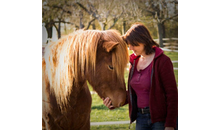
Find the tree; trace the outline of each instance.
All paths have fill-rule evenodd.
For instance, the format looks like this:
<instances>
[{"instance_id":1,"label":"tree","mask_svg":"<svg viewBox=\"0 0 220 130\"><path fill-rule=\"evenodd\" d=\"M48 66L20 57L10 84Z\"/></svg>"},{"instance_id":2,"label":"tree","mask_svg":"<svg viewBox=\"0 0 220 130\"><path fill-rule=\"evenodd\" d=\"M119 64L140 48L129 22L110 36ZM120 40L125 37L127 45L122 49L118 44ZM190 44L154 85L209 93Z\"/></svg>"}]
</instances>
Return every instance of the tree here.
<instances>
[{"instance_id":1,"label":"tree","mask_svg":"<svg viewBox=\"0 0 220 130\"><path fill-rule=\"evenodd\" d=\"M106 0L91 0L91 1L84 3L86 2L79 2L75 3L77 4L86 12L93 18L92 21L97 20L100 26L101 30L111 29L111 28L115 26L115 25L122 15L123 13L123 9L119 7L118 1L116 0L110 0L112 1ZM91 25L91 21L90 21L87 27L87 30L90 25Z\"/></svg>"},{"instance_id":2,"label":"tree","mask_svg":"<svg viewBox=\"0 0 220 130\"><path fill-rule=\"evenodd\" d=\"M71 10L71 7L67 7L68 3L66 0L55 1L57 0L43 0L42 7L42 22L45 23L45 27L47 31L48 35L48 38L52 38L52 27L54 26L56 29L58 33L58 38L62 37L61 36L61 23L65 23L72 24L74 23L69 22L67 18L71 16L72 12L68 10ZM56 25L57 24L59 25Z\"/></svg>"},{"instance_id":3,"label":"tree","mask_svg":"<svg viewBox=\"0 0 220 130\"><path fill-rule=\"evenodd\" d=\"M146 24L152 23L152 22L156 23L160 46L163 47L163 42L162 38L166 37L165 36L167 26L172 26L171 21L174 23L179 23L177 22L178 14L178 1L176 0L124 0L119 2L118 0L58 0L60 1L54 0L43 0L43 4L42 9L43 10L42 15L43 16L42 21L44 23L48 33L48 37L51 38L52 36L52 27L54 26L58 33L58 38L62 37L61 36L61 29L63 24L72 25L67 28L86 29L90 29L92 24L92 29L98 29L105 30L114 28L121 31L123 35L129 27L127 26L136 22L141 22ZM152 29L153 31L156 36L156 31L154 25ZM174 25L175 29L176 29L177 24Z\"/></svg>"},{"instance_id":4,"label":"tree","mask_svg":"<svg viewBox=\"0 0 220 130\"><path fill-rule=\"evenodd\" d=\"M135 1L136 0L126 0L128 1L123 1L121 6L123 7L124 12L122 18L121 25L122 23L122 34L124 34L128 28L127 25L129 25L141 20L143 16L142 14L142 10L140 9Z\"/></svg>"},{"instance_id":5,"label":"tree","mask_svg":"<svg viewBox=\"0 0 220 130\"><path fill-rule=\"evenodd\" d=\"M153 17L153 18L157 25L158 33L159 43L160 47L163 47L163 40L162 40L165 36L165 22L171 19L178 17L177 4L178 6L178 0L142 0L138 1L138 6L142 8L144 13L146 13L145 16L149 16Z\"/></svg>"}]
</instances>

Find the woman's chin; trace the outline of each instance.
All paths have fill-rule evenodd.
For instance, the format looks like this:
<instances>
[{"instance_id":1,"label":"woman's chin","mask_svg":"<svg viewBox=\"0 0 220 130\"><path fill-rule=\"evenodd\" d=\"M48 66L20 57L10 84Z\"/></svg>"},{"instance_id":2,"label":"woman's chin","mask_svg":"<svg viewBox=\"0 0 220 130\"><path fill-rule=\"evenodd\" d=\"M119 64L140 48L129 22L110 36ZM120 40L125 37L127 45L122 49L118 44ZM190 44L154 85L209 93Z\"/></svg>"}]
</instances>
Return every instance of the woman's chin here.
<instances>
[{"instance_id":1,"label":"woman's chin","mask_svg":"<svg viewBox=\"0 0 220 130\"><path fill-rule=\"evenodd\" d=\"M134 55L137 56L138 56L138 54L134 52Z\"/></svg>"}]
</instances>

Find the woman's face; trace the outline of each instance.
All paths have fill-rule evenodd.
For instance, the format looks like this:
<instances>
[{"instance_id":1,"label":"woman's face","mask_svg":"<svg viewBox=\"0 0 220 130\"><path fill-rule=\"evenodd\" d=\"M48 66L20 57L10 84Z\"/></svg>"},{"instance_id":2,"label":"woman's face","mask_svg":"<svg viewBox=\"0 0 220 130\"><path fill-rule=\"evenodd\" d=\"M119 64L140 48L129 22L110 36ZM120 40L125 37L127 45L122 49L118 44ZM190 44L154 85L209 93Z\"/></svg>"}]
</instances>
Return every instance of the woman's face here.
<instances>
[{"instance_id":1,"label":"woman's face","mask_svg":"<svg viewBox=\"0 0 220 130\"><path fill-rule=\"evenodd\" d=\"M137 56L145 54L144 45L140 43L139 42L139 46L133 46L130 44L128 44L129 48L130 51L131 49L136 56Z\"/></svg>"}]
</instances>

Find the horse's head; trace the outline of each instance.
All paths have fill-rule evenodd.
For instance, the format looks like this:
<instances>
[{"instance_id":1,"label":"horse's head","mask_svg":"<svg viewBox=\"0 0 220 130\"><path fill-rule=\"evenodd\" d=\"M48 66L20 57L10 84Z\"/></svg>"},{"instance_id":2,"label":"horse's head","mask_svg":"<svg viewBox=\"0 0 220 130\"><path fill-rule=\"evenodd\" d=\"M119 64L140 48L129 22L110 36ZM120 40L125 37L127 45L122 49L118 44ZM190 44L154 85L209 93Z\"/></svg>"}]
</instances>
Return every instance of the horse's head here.
<instances>
[{"instance_id":1,"label":"horse's head","mask_svg":"<svg viewBox=\"0 0 220 130\"><path fill-rule=\"evenodd\" d=\"M97 48L96 56L96 60L94 68L90 69L87 74L89 83L91 84L93 88L98 94L101 98L105 98L108 97L111 99L113 107L119 107L125 103L126 97L126 89L124 79L124 71L126 66L128 62L128 52L126 44L124 42L116 31L110 30L109 31L101 32L103 33L98 42L99 42Z\"/></svg>"},{"instance_id":2,"label":"horse's head","mask_svg":"<svg viewBox=\"0 0 220 130\"><path fill-rule=\"evenodd\" d=\"M118 107L125 103L126 94L124 78L124 71L126 66L128 62L128 50L126 44L122 39L117 31L111 30L106 31L90 30L79 30L62 38L58 42L49 44L46 49L45 57L46 65L46 72L48 75L48 79L51 87L50 88L55 95L57 102L60 106L64 106L68 102L68 98L72 92L76 91L76 88L82 86L87 79L91 85L101 98L109 97L112 100L113 106Z\"/></svg>"}]
</instances>

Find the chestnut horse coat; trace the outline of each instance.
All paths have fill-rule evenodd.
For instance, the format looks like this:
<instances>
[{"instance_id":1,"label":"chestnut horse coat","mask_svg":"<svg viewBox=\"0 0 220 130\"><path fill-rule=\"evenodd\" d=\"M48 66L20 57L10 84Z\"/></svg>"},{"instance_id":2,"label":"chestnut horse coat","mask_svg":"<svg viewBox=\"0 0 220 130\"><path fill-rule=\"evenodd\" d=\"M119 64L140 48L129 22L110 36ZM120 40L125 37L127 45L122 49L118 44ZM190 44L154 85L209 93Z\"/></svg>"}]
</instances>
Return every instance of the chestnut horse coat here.
<instances>
[{"instance_id":1,"label":"chestnut horse coat","mask_svg":"<svg viewBox=\"0 0 220 130\"><path fill-rule=\"evenodd\" d=\"M79 130L86 130L90 129L91 96L87 84L88 81L101 98L110 97L114 107L119 107L125 103L126 95L124 76L124 70L127 65L129 57L127 47L117 31L113 30L102 31L94 30L79 30L61 39L57 42L48 44L45 50L45 54L42 63L42 122L43 128L50 130L68 130L72 129Z\"/></svg>"}]
</instances>

